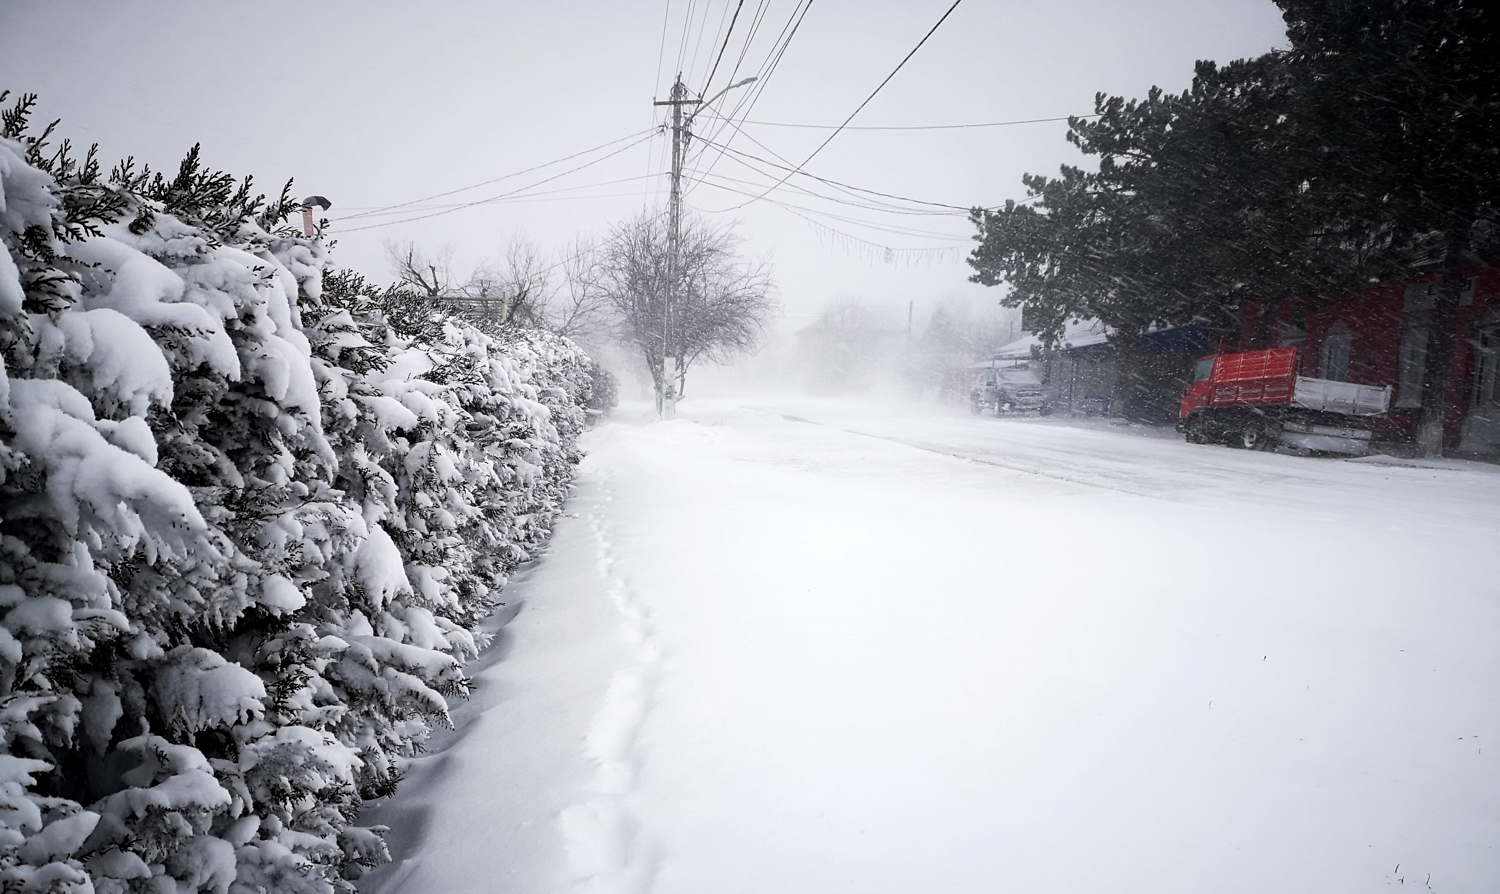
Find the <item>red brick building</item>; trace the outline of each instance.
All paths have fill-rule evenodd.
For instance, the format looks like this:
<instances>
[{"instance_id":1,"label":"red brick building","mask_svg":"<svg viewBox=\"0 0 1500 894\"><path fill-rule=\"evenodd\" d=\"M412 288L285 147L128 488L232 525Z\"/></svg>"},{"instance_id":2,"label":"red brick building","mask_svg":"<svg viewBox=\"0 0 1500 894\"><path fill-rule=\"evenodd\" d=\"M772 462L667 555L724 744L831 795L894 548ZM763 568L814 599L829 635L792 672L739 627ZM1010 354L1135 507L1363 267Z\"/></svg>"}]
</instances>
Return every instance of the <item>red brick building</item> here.
<instances>
[{"instance_id":1,"label":"red brick building","mask_svg":"<svg viewBox=\"0 0 1500 894\"><path fill-rule=\"evenodd\" d=\"M1271 346L1300 346L1301 374L1393 388L1393 407L1374 430L1376 439L1391 442L1412 442L1420 414L1422 385L1434 285L1430 279L1407 284L1382 284L1310 312L1293 300L1283 300L1274 309L1274 320L1264 321L1256 304L1247 305L1238 348L1249 349L1269 334ZM1500 268L1470 268L1457 326L1445 430L1445 448L1465 455L1500 456Z\"/></svg>"}]
</instances>

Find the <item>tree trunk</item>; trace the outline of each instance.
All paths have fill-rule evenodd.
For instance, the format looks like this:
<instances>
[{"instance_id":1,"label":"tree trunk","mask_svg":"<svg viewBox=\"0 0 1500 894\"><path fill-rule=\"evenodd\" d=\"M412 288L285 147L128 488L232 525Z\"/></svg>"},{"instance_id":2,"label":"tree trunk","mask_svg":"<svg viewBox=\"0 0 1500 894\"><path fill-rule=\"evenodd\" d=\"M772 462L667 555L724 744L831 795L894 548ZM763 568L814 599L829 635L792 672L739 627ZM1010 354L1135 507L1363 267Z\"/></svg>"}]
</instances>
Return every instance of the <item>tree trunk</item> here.
<instances>
[{"instance_id":1,"label":"tree trunk","mask_svg":"<svg viewBox=\"0 0 1500 894\"><path fill-rule=\"evenodd\" d=\"M1132 347L1139 336L1132 335L1111 339L1115 362L1115 374L1111 391L1110 416L1120 418L1125 417L1128 400L1135 388L1137 378Z\"/></svg>"},{"instance_id":2,"label":"tree trunk","mask_svg":"<svg viewBox=\"0 0 1500 894\"><path fill-rule=\"evenodd\" d=\"M1271 342L1276 322L1283 300L1268 300L1261 303L1257 320L1251 338L1249 347L1253 349L1265 349L1273 346Z\"/></svg>"},{"instance_id":3,"label":"tree trunk","mask_svg":"<svg viewBox=\"0 0 1500 894\"><path fill-rule=\"evenodd\" d=\"M1420 457L1441 457L1444 447L1445 428L1461 296L1466 280L1464 275L1468 259L1469 226L1466 221L1448 233L1446 241L1446 256L1438 279L1435 300L1428 329L1427 350L1424 366L1421 414L1416 433L1416 444Z\"/></svg>"}]
</instances>

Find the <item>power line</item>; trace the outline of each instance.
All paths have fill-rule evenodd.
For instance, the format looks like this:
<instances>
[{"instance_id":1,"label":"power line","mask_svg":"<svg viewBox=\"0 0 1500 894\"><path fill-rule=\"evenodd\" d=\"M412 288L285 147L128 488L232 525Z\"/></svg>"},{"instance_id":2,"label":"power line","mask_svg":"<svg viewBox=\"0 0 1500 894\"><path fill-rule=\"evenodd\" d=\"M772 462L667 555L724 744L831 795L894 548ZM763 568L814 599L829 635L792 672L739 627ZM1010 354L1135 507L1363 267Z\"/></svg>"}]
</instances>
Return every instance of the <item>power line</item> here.
<instances>
[{"instance_id":1,"label":"power line","mask_svg":"<svg viewBox=\"0 0 1500 894\"><path fill-rule=\"evenodd\" d=\"M559 164L600 150L637 137L654 133L653 128L616 139L592 148L522 170L459 188L402 203L379 207L369 211L333 218L335 222L374 216L387 211L411 206L489 185Z\"/></svg>"},{"instance_id":2,"label":"power line","mask_svg":"<svg viewBox=\"0 0 1500 894\"><path fill-rule=\"evenodd\" d=\"M804 171L802 175L810 177L856 199L860 199L863 206L876 210L886 210L891 213L910 214L955 214L958 210L928 211L918 211L889 203L877 202L872 203L869 199L856 195L856 191L862 191L873 195L873 191L864 190L835 181L817 177ZM742 166L774 180L776 175L767 173L756 168L743 159L750 159L780 167L766 160L742 151L733 149L726 143L720 151L720 159L724 156L725 149L734 154L733 160ZM741 135L786 165L782 170L790 170L793 163L736 125L734 135ZM834 201L841 201L804 189L802 191ZM938 207L949 207L941 203L937 203Z\"/></svg>"},{"instance_id":3,"label":"power line","mask_svg":"<svg viewBox=\"0 0 1500 894\"><path fill-rule=\"evenodd\" d=\"M526 191L597 164L622 153L650 139L649 131L647 136L601 157L510 192L487 198L457 205L453 207L428 214L344 230L344 234L415 221L443 215L474 206L494 202Z\"/></svg>"},{"instance_id":4,"label":"power line","mask_svg":"<svg viewBox=\"0 0 1500 894\"><path fill-rule=\"evenodd\" d=\"M916 131L988 128L1056 122L1099 117L1097 114L991 122L933 125L852 126L846 126L841 129L852 131ZM739 123L760 126L788 128L839 130L841 125L827 125L760 121L741 119ZM720 121L727 120L717 115L708 116Z\"/></svg>"},{"instance_id":5,"label":"power line","mask_svg":"<svg viewBox=\"0 0 1500 894\"><path fill-rule=\"evenodd\" d=\"M733 16L730 21L729 27L726 32L719 52L704 84L703 89L705 93L711 85L727 46L745 0L738 0Z\"/></svg>"},{"instance_id":6,"label":"power line","mask_svg":"<svg viewBox=\"0 0 1500 894\"><path fill-rule=\"evenodd\" d=\"M682 70L694 15L696 0L689 0L684 21L682 35L679 41L679 51L675 67L679 74Z\"/></svg>"},{"instance_id":7,"label":"power line","mask_svg":"<svg viewBox=\"0 0 1500 894\"><path fill-rule=\"evenodd\" d=\"M882 197L916 204L945 209L966 214L970 211L972 206L961 206L912 198L860 187L821 177L802 170L800 166L793 168L751 155L725 145L711 144L724 151L748 158L779 169L790 172L775 185L779 186L793 175L800 175L830 185Z\"/></svg>"},{"instance_id":8,"label":"power line","mask_svg":"<svg viewBox=\"0 0 1500 894\"><path fill-rule=\"evenodd\" d=\"M736 60L735 65L728 79L731 83L735 82L739 71L758 33L768 8L766 0L758 0L758 4L755 12L752 16L750 28L744 43Z\"/></svg>"},{"instance_id":9,"label":"power line","mask_svg":"<svg viewBox=\"0 0 1500 894\"><path fill-rule=\"evenodd\" d=\"M945 258L951 256L956 260L968 244L956 244L945 246L895 247L873 242L844 232L816 221L780 202L768 199L767 201L806 222L818 236L821 244L826 234L831 244L840 245L849 253L849 246L854 245L868 250L859 253L870 259L878 256L882 262L895 265L897 257L908 257L915 255L925 258Z\"/></svg>"},{"instance_id":10,"label":"power line","mask_svg":"<svg viewBox=\"0 0 1500 894\"><path fill-rule=\"evenodd\" d=\"M862 103L798 166L765 192L747 202L735 207L737 209L758 200L773 191L820 153L884 87L904 66L946 20L963 0L954 0L954 2L938 21Z\"/></svg>"},{"instance_id":11,"label":"power line","mask_svg":"<svg viewBox=\"0 0 1500 894\"><path fill-rule=\"evenodd\" d=\"M802 175L831 186L844 193L857 198L854 194L858 192L922 204L930 204L937 207L954 209L953 213L962 212L967 213L970 209L938 203L929 203L867 189L814 175L802 170ZM720 148L720 157L727 151L743 157L786 170L791 170L792 162L784 157L733 122L727 122L735 128L735 135L741 135L784 164L778 165L765 159L734 149L726 144ZM911 213L951 213L949 212L917 212L894 205L886 205L892 213L913 214ZM734 158L739 164L762 174L766 173L757 170L741 158ZM823 197L833 201L838 201L829 197ZM874 205L866 206L876 210ZM765 175L771 178L775 175ZM808 192L813 195L821 194Z\"/></svg>"},{"instance_id":12,"label":"power line","mask_svg":"<svg viewBox=\"0 0 1500 894\"><path fill-rule=\"evenodd\" d=\"M875 223L857 218L795 204L782 200L767 198L766 202L784 209L794 209L883 232L920 238L943 239L962 238L953 234ZM704 181L709 187L748 196L754 193L711 182ZM722 179L722 175L714 175Z\"/></svg>"},{"instance_id":13,"label":"power line","mask_svg":"<svg viewBox=\"0 0 1500 894\"><path fill-rule=\"evenodd\" d=\"M590 183L537 192L529 192L509 198L493 198L484 202L488 204L497 204L503 202L514 202L548 196L557 196L561 194L600 187L653 179L659 175L647 174ZM472 205L474 203L449 203L434 205L414 205L409 207L408 211L423 211L441 209L455 209ZM400 211L373 211L370 216L377 216L404 213Z\"/></svg>"},{"instance_id":14,"label":"power line","mask_svg":"<svg viewBox=\"0 0 1500 894\"><path fill-rule=\"evenodd\" d=\"M905 216L954 218L967 216L953 211L906 208L888 203L865 200L859 197L848 199L815 191L794 182L787 184L786 188L808 197L840 205L887 214L892 214ZM701 177L712 177L743 184L753 189L761 189L765 182L751 182L712 172L705 172ZM737 158L732 158L735 162L750 171L768 179L774 179L775 174L769 174ZM705 179L698 183L707 183Z\"/></svg>"},{"instance_id":15,"label":"power line","mask_svg":"<svg viewBox=\"0 0 1500 894\"><path fill-rule=\"evenodd\" d=\"M871 190L827 178L819 177L803 170L800 174L831 186L840 191L855 198L862 198L853 194L858 192L895 198L902 198L894 195ZM741 130L736 132L789 166L791 162L757 139L751 134ZM888 203L878 203L894 213L913 214L949 214L958 212L942 211L924 212L907 209ZM740 156L769 164L770 162L745 152L732 149L728 151ZM942 203L926 203L921 200L906 200L926 204L930 204L945 208L956 208ZM1036 200L1040 196L1032 196L1014 201L1020 204ZM739 158L734 158L743 166L755 170L751 165ZM994 206L976 206L986 210L996 210L1003 205ZM966 214L973 209L967 208L960 209ZM827 196L830 201L842 201Z\"/></svg>"},{"instance_id":16,"label":"power line","mask_svg":"<svg viewBox=\"0 0 1500 894\"><path fill-rule=\"evenodd\" d=\"M690 75L696 70L697 60L702 49L707 23L711 10L711 0L704 0L704 7L703 16L698 27L698 35L693 44L693 53L688 62L687 71ZM725 13L721 15L720 27L722 27L724 14L728 14L726 5ZM716 28L715 37L716 41L718 32Z\"/></svg>"},{"instance_id":17,"label":"power line","mask_svg":"<svg viewBox=\"0 0 1500 894\"><path fill-rule=\"evenodd\" d=\"M671 0L666 0L659 45L657 70L653 80L653 92L660 87L660 77L665 57L665 42L670 20ZM646 171L649 176L655 168L655 146L648 148L646 164ZM645 187L642 191L642 210L647 207L651 190L651 184L648 179ZM652 119L652 133L657 132L658 126L655 106L651 111Z\"/></svg>"},{"instance_id":18,"label":"power line","mask_svg":"<svg viewBox=\"0 0 1500 894\"><path fill-rule=\"evenodd\" d=\"M667 0L664 13L662 31L659 45L658 66L655 77L653 81L653 88L660 87L660 77L662 65L664 61L665 45L665 41L670 18L671 0Z\"/></svg>"},{"instance_id":19,"label":"power line","mask_svg":"<svg viewBox=\"0 0 1500 894\"><path fill-rule=\"evenodd\" d=\"M750 112L768 85L771 78L795 35L813 0L798 0L781 31L773 41L770 51L762 62L755 78L757 83L749 95L739 98L729 116L732 120L744 108L746 115ZM753 26L744 49L748 52L750 42L758 31L759 21ZM742 52L741 61L746 53ZM737 62L735 74L739 67Z\"/></svg>"},{"instance_id":20,"label":"power line","mask_svg":"<svg viewBox=\"0 0 1500 894\"><path fill-rule=\"evenodd\" d=\"M763 62L757 76L757 83L751 95L743 98L737 103L726 120L730 125L743 107L745 117L750 114L769 83L812 4L813 0L799 0L797 4L772 45L772 50ZM722 150L705 170L711 170L723 156ZM710 135L715 138L726 128L724 123ZM695 175L700 168L694 168ZM751 39L755 35L752 29Z\"/></svg>"}]
</instances>

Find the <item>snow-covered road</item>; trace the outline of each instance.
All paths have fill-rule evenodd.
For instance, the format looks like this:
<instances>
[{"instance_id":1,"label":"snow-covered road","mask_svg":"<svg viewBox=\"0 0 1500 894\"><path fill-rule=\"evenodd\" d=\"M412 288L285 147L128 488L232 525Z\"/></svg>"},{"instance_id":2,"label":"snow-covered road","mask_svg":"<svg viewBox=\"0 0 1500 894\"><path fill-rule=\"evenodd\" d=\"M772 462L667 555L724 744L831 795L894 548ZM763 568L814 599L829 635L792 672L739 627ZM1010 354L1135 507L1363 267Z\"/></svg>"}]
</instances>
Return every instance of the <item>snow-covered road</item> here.
<instances>
[{"instance_id":1,"label":"snow-covered road","mask_svg":"<svg viewBox=\"0 0 1500 894\"><path fill-rule=\"evenodd\" d=\"M1395 888L1467 893L1500 891L1500 466L1311 459L1188 445L1169 433L1108 425L971 417L929 407L872 413L867 406L804 401L688 402L675 422L640 424L629 414L591 434L575 497L549 551L509 591L521 608L477 669L477 694L455 713L460 728L415 762L397 798L372 812L391 826L396 863L361 884L367 892L624 892L666 894L877 892L1362 892Z\"/></svg>"}]
</instances>

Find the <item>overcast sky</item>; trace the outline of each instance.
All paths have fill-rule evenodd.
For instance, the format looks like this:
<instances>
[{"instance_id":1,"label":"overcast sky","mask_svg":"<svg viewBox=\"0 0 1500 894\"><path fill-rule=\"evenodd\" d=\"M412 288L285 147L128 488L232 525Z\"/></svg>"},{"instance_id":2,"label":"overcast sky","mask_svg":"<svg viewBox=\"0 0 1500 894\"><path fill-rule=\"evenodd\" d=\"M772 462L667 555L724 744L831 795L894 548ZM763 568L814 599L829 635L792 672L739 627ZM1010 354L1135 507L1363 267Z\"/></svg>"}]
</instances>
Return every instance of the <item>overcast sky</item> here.
<instances>
[{"instance_id":1,"label":"overcast sky","mask_svg":"<svg viewBox=\"0 0 1500 894\"><path fill-rule=\"evenodd\" d=\"M736 78L761 75L760 83L728 93L714 108L748 120L739 133L702 115L694 131L731 150L696 143L686 202L717 220L736 220L749 252L773 256L787 329L803 324L831 301L852 299L899 314L913 300L919 316L943 299L994 300L995 294L967 282L966 252L973 229L963 217L902 213L809 197L793 184L863 205L890 201L797 178L763 199L745 204L772 184L777 155L800 163L832 130L773 124L838 125L865 99L951 6L952 0L814 0L771 73L766 64L798 5L797 0L746 0L726 44L724 34L740 0L646 0L614 2L178 2L172 0L0 0L0 89L41 94L39 118L63 118L58 134L99 145L106 160L129 156L172 170L188 146L201 141L206 162L275 191L291 176L298 196L316 192L332 199L338 263L386 281L385 239L453 249L460 268L492 260L514 234L523 233L549 251L666 201L667 142L653 98L665 98L679 68L690 88L710 95ZM1280 13L1268 0L965 0L851 124L861 126L975 124L1088 114L1098 91L1137 97L1154 85L1177 92L1189 85L1195 59L1231 60L1285 45ZM993 205L1025 195L1019 177L1079 161L1060 122L963 129L842 131L805 170L862 189L952 206ZM614 142L561 164L439 198L431 198ZM518 191L517 197L455 210L450 206ZM405 202L397 214L341 219ZM704 83L722 45L727 48L711 86ZM592 165L527 190L534 183L596 160ZM895 202L909 212L935 206Z\"/></svg>"}]
</instances>

